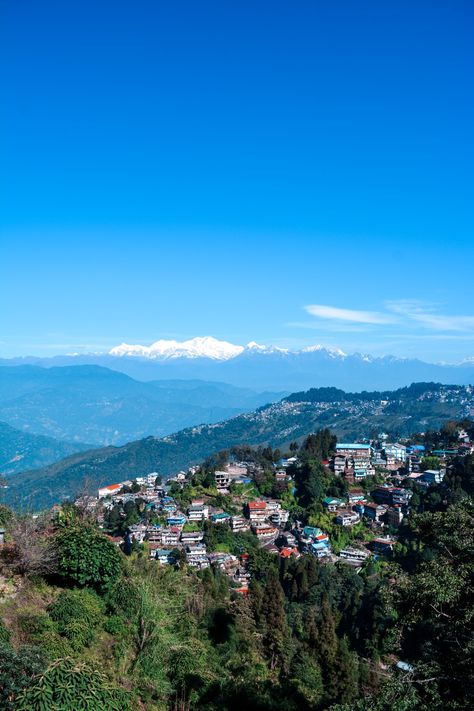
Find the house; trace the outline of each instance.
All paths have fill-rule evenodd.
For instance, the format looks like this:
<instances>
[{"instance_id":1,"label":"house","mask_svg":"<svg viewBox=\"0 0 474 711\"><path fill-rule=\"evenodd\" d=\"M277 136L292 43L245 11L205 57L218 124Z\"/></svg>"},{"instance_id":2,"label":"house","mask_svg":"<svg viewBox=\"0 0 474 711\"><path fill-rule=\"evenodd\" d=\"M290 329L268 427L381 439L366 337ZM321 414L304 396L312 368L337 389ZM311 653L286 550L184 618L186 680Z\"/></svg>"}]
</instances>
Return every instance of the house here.
<instances>
[{"instance_id":1,"label":"house","mask_svg":"<svg viewBox=\"0 0 474 711\"><path fill-rule=\"evenodd\" d=\"M181 513L177 513L173 515L172 515L167 518L167 525L172 526L181 526L185 524L187 519L185 515Z\"/></svg>"},{"instance_id":2,"label":"house","mask_svg":"<svg viewBox=\"0 0 474 711\"><path fill-rule=\"evenodd\" d=\"M318 558L328 557L330 554L329 542L316 540L310 545L310 552Z\"/></svg>"},{"instance_id":3,"label":"house","mask_svg":"<svg viewBox=\"0 0 474 711\"><path fill-rule=\"evenodd\" d=\"M427 470L422 473L421 480L428 484L438 484L442 482L445 474L445 470Z\"/></svg>"},{"instance_id":4,"label":"house","mask_svg":"<svg viewBox=\"0 0 474 711\"><path fill-rule=\"evenodd\" d=\"M387 460L391 459L395 462L405 462L407 457L407 450L406 446L398 443L392 444L385 444L384 447L385 456Z\"/></svg>"},{"instance_id":5,"label":"house","mask_svg":"<svg viewBox=\"0 0 474 711\"><path fill-rule=\"evenodd\" d=\"M402 522L404 516L400 504L389 508L386 512L385 519L386 524L395 528L399 527Z\"/></svg>"},{"instance_id":6,"label":"house","mask_svg":"<svg viewBox=\"0 0 474 711\"><path fill-rule=\"evenodd\" d=\"M337 515L335 520L337 524L345 527L347 526L351 526L356 524L360 522L360 517L358 513L353 511L339 511L338 515Z\"/></svg>"},{"instance_id":7,"label":"house","mask_svg":"<svg viewBox=\"0 0 474 711\"><path fill-rule=\"evenodd\" d=\"M361 564L370 556L370 552L364 549L349 547L340 551L339 557L343 560L353 564Z\"/></svg>"},{"instance_id":8,"label":"house","mask_svg":"<svg viewBox=\"0 0 474 711\"><path fill-rule=\"evenodd\" d=\"M379 522L384 515L387 509L386 507L375 503L369 503L364 505L364 514L366 518L372 521Z\"/></svg>"},{"instance_id":9,"label":"house","mask_svg":"<svg viewBox=\"0 0 474 711\"><path fill-rule=\"evenodd\" d=\"M162 544L175 547L175 546L179 545L180 537L180 528L173 526L168 529L161 529L161 540Z\"/></svg>"},{"instance_id":10,"label":"house","mask_svg":"<svg viewBox=\"0 0 474 711\"><path fill-rule=\"evenodd\" d=\"M267 523L255 522L251 526L252 530L259 539L276 538L279 532L277 528Z\"/></svg>"},{"instance_id":11,"label":"house","mask_svg":"<svg viewBox=\"0 0 474 711\"><path fill-rule=\"evenodd\" d=\"M265 501L251 501L247 503L247 508L248 516L251 522L262 522L266 519L267 513L267 505Z\"/></svg>"},{"instance_id":12,"label":"house","mask_svg":"<svg viewBox=\"0 0 474 711\"><path fill-rule=\"evenodd\" d=\"M336 475L340 475L344 473L346 468L346 457L341 455L336 455L333 460L333 468L334 472Z\"/></svg>"},{"instance_id":13,"label":"house","mask_svg":"<svg viewBox=\"0 0 474 711\"><path fill-rule=\"evenodd\" d=\"M230 523L231 517L231 515L225 512L216 512L218 513L213 513L210 518L213 523L219 524L226 523Z\"/></svg>"},{"instance_id":14,"label":"house","mask_svg":"<svg viewBox=\"0 0 474 711\"><path fill-rule=\"evenodd\" d=\"M283 509L280 510L273 513L268 517L271 522L278 526L281 526L288 522L289 516L289 512Z\"/></svg>"},{"instance_id":15,"label":"house","mask_svg":"<svg viewBox=\"0 0 474 711\"><path fill-rule=\"evenodd\" d=\"M285 558L290 558L292 557L297 558L301 557L301 555L296 547L290 547L286 546L288 547L283 547L280 551L280 557Z\"/></svg>"},{"instance_id":16,"label":"house","mask_svg":"<svg viewBox=\"0 0 474 711\"><path fill-rule=\"evenodd\" d=\"M172 561L172 551L165 549L157 549L154 553L154 558L162 565L169 565Z\"/></svg>"},{"instance_id":17,"label":"house","mask_svg":"<svg viewBox=\"0 0 474 711\"><path fill-rule=\"evenodd\" d=\"M273 500L270 500L266 501L266 508L267 512L272 513L280 510L281 508L281 504L279 501Z\"/></svg>"},{"instance_id":18,"label":"house","mask_svg":"<svg viewBox=\"0 0 474 711\"><path fill-rule=\"evenodd\" d=\"M209 510L208 506L204 505L204 502L197 503L193 502L187 509L188 520L191 522L201 522L209 517Z\"/></svg>"},{"instance_id":19,"label":"house","mask_svg":"<svg viewBox=\"0 0 474 711\"><path fill-rule=\"evenodd\" d=\"M180 538L182 544L185 545L199 543L203 541L204 535L203 531L194 531L192 532L182 532Z\"/></svg>"},{"instance_id":20,"label":"house","mask_svg":"<svg viewBox=\"0 0 474 711\"><path fill-rule=\"evenodd\" d=\"M123 484L119 483L103 487L98 489L98 497L99 499L115 495L119 493L123 487Z\"/></svg>"},{"instance_id":21,"label":"house","mask_svg":"<svg viewBox=\"0 0 474 711\"><path fill-rule=\"evenodd\" d=\"M330 512L336 512L338 508L339 508L345 505L345 501L342 499L332 497L328 497L323 500L323 506Z\"/></svg>"},{"instance_id":22,"label":"house","mask_svg":"<svg viewBox=\"0 0 474 711\"><path fill-rule=\"evenodd\" d=\"M231 516L231 527L233 532L245 531L249 529L249 524L248 520L241 516Z\"/></svg>"},{"instance_id":23,"label":"house","mask_svg":"<svg viewBox=\"0 0 474 711\"><path fill-rule=\"evenodd\" d=\"M366 500L366 496L364 490L360 488L354 488L350 490L348 494L348 498L349 504L352 504Z\"/></svg>"}]
</instances>

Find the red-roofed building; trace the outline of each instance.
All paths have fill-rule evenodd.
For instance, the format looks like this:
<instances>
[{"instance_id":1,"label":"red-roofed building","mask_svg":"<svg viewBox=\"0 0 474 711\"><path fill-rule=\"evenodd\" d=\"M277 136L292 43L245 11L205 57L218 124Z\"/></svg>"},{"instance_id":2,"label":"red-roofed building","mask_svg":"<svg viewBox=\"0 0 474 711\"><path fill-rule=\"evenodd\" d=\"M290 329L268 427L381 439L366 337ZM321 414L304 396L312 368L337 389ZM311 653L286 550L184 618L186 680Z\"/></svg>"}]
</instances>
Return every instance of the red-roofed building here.
<instances>
[{"instance_id":1,"label":"red-roofed building","mask_svg":"<svg viewBox=\"0 0 474 711\"><path fill-rule=\"evenodd\" d=\"M122 484L113 484L105 487L99 488L98 492L98 496L99 498L103 498L109 496L119 493L122 488Z\"/></svg>"}]
</instances>

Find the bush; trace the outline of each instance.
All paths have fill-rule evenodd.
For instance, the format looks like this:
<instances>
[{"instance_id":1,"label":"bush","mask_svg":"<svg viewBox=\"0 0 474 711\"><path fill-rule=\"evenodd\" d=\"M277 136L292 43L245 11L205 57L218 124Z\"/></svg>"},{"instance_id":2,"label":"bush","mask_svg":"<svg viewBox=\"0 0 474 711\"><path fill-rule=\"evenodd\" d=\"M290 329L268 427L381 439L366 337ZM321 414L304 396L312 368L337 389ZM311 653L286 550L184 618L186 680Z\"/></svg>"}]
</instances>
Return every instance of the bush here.
<instances>
[{"instance_id":1,"label":"bush","mask_svg":"<svg viewBox=\"0 0 474 711\"><path fill-rule=\"evenodd\" d=\"M26 689L19 696L15 707L16 711L41 711L48 709L83 711L131 711L132 707L129 694L123 690L112 686L102 673L70 658L65 658L52 663L30 688Z\"/></svg>"},{"instance_id":2,"label":"bush","mask_svg":"<svg viewBox=\"0 0 474 711\"><path fill-rule=\"evenodd\" d=\"M121 572L121 556L114 544L92 526L84 525L69 527L59 532L56 537L56 542L58 550L58 573L68 584L93 587L100 592L104 592L119 576Z\"/></svg>"},{"instance_id":3,"label":"bush","mask_svg":"<svg viewBox=\"0 0 474 711\"><path fill-rule=\"evenodd\" d=\"M45 656L43 651L37 647L29 646L23 646L16 652L9 644L0 644L0 708L9 711L17 708L15 702L18 694L26 687L30 685L33 677L41 672L45 665Z\"/></svg>"},{"instance_id":4,"label":"bush","mask_svg":"<svg viewBox=\"0 0 474 711\"><path fill-rule=\"evenodd\" d=\"M112 615L105 620L104 626L104 630L110 634L116 636L123 634L127 629L126 625L120 616L116 615Z\"/></svg>"},{"instance_id":5,"label":"bush","mask_svg":"<svg viewBox=\"0 0 474 711\"><path fill-rule=\"evenodd\" d=\"M18 626L20 630L36 640L41 637L44 633L57 630L54 622L46 612L34 610L33 611L23 610L18 616Z\"/></svg>"},{"instance_id":6,"label":"bush","mask_svg":"<svg viewBox=\"0 0 474 711\"><path fill-rule=\"evenodd\" d=\"M104 604L97 594L92 590L85 589L63 590L48 608L50 618L56 622L59 633L66 637L69 641L73 650L80 651L83 647L91 644L95 636L95 630L102 623L104 611Z\"/></svg>"}]
</instances>

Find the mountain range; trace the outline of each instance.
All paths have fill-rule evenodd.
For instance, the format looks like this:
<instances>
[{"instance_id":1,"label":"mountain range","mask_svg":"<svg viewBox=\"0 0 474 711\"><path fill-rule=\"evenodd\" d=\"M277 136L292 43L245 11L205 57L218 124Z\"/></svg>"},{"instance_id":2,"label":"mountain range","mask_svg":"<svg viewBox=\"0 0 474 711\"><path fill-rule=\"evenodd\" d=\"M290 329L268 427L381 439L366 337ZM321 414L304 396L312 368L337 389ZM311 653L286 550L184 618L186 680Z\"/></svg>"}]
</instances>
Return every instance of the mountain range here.
<instances>
[{"instance_id":1,"label":"mountain range","mask_svg":"<svg viewBox=\"0 0 474 711\"><path fill-rule=\"evenodd\" d=\"M0 420L20 430L69 442L88 442L92 445L120 444L149 435L160 437L191 425L216 422L281 398L286 392L258 392L221 383L192 380L167 380L140 382L122 373L95 365L76 365L48 368L30 365L13 367L0 367Z\"/></svg>"},{"instance_id":2,"label":"mountain range","mask_svg":"<svg viewBox=\"0 0 474 711\"><path fill-rule=\"evenodd\" d=\"M159 340L149 346L122 343L106 353L73 354L48 358L27 357L0 360L0 365L11 366L30 364L45 367L79 365L97 365L124 373L139 381L153 381L171 379L192 379L223 382L239 387L289 392L313 387L332 386L352 391L377 388L382 390L402 387L418 381L433 381L443 383L469 384L474 382L474 362L472 358L458 364L429 363L416 359L389 356L377 357L357 353L347 354L339 349L315 345L295 351L273 346L266 346L251 342L244 347L210 337L203 337L181 342L170 340Z\"/></svg>"},{"instance_id":3,"label":"mountain range","mask_svg":"<svg viewBox=\"0 0 474 711\"><path fill-rule=\"evenodd\" d=\"M28 505L37 509L74 495L85 481L94 491L98 486L128 479L155 471L166 476L200 461L217 451L237 445L269 445L282 447L322 427L328 427L340 437L349 439L372 436L384 431L394 438L429 429L438 429L444 420L473 416L474 412L474 393L472 387L448 386L432 383L421 383L392 392L348 393L332 388L322 388L294 394L277 402L219 423L191 427L163 438L150 437L129 443L121 447L109 447L75 454L61 461L40 469L22 472L8 479L10 487L3 495L11 505Z\"/></svg>"}]
</instances>

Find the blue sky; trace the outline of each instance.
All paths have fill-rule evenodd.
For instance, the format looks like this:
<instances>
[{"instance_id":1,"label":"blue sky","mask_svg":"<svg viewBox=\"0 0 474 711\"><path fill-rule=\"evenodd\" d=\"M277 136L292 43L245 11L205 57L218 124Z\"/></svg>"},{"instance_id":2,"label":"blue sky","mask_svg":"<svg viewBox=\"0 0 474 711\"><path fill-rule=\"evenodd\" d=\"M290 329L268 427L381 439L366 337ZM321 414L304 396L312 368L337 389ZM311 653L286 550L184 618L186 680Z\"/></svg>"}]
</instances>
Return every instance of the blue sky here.
<instances>
[{"instance_id":1,"label":"blue sky","mask_svg":"<svg viewBox=\"0 0 474 711\"><path fill-rule=\"evenodd\" d=\"M472 2L423 1L267 2L96 1L4 0L0 25L0 60L3 69L0 120L0 356L106 349L122 341L147 344L157 339L211 335L241 344L251 340L293 347L319 343L376 354L388 353L454 362L474 354L474 187Z\"/></svg>"}]
</instances>

